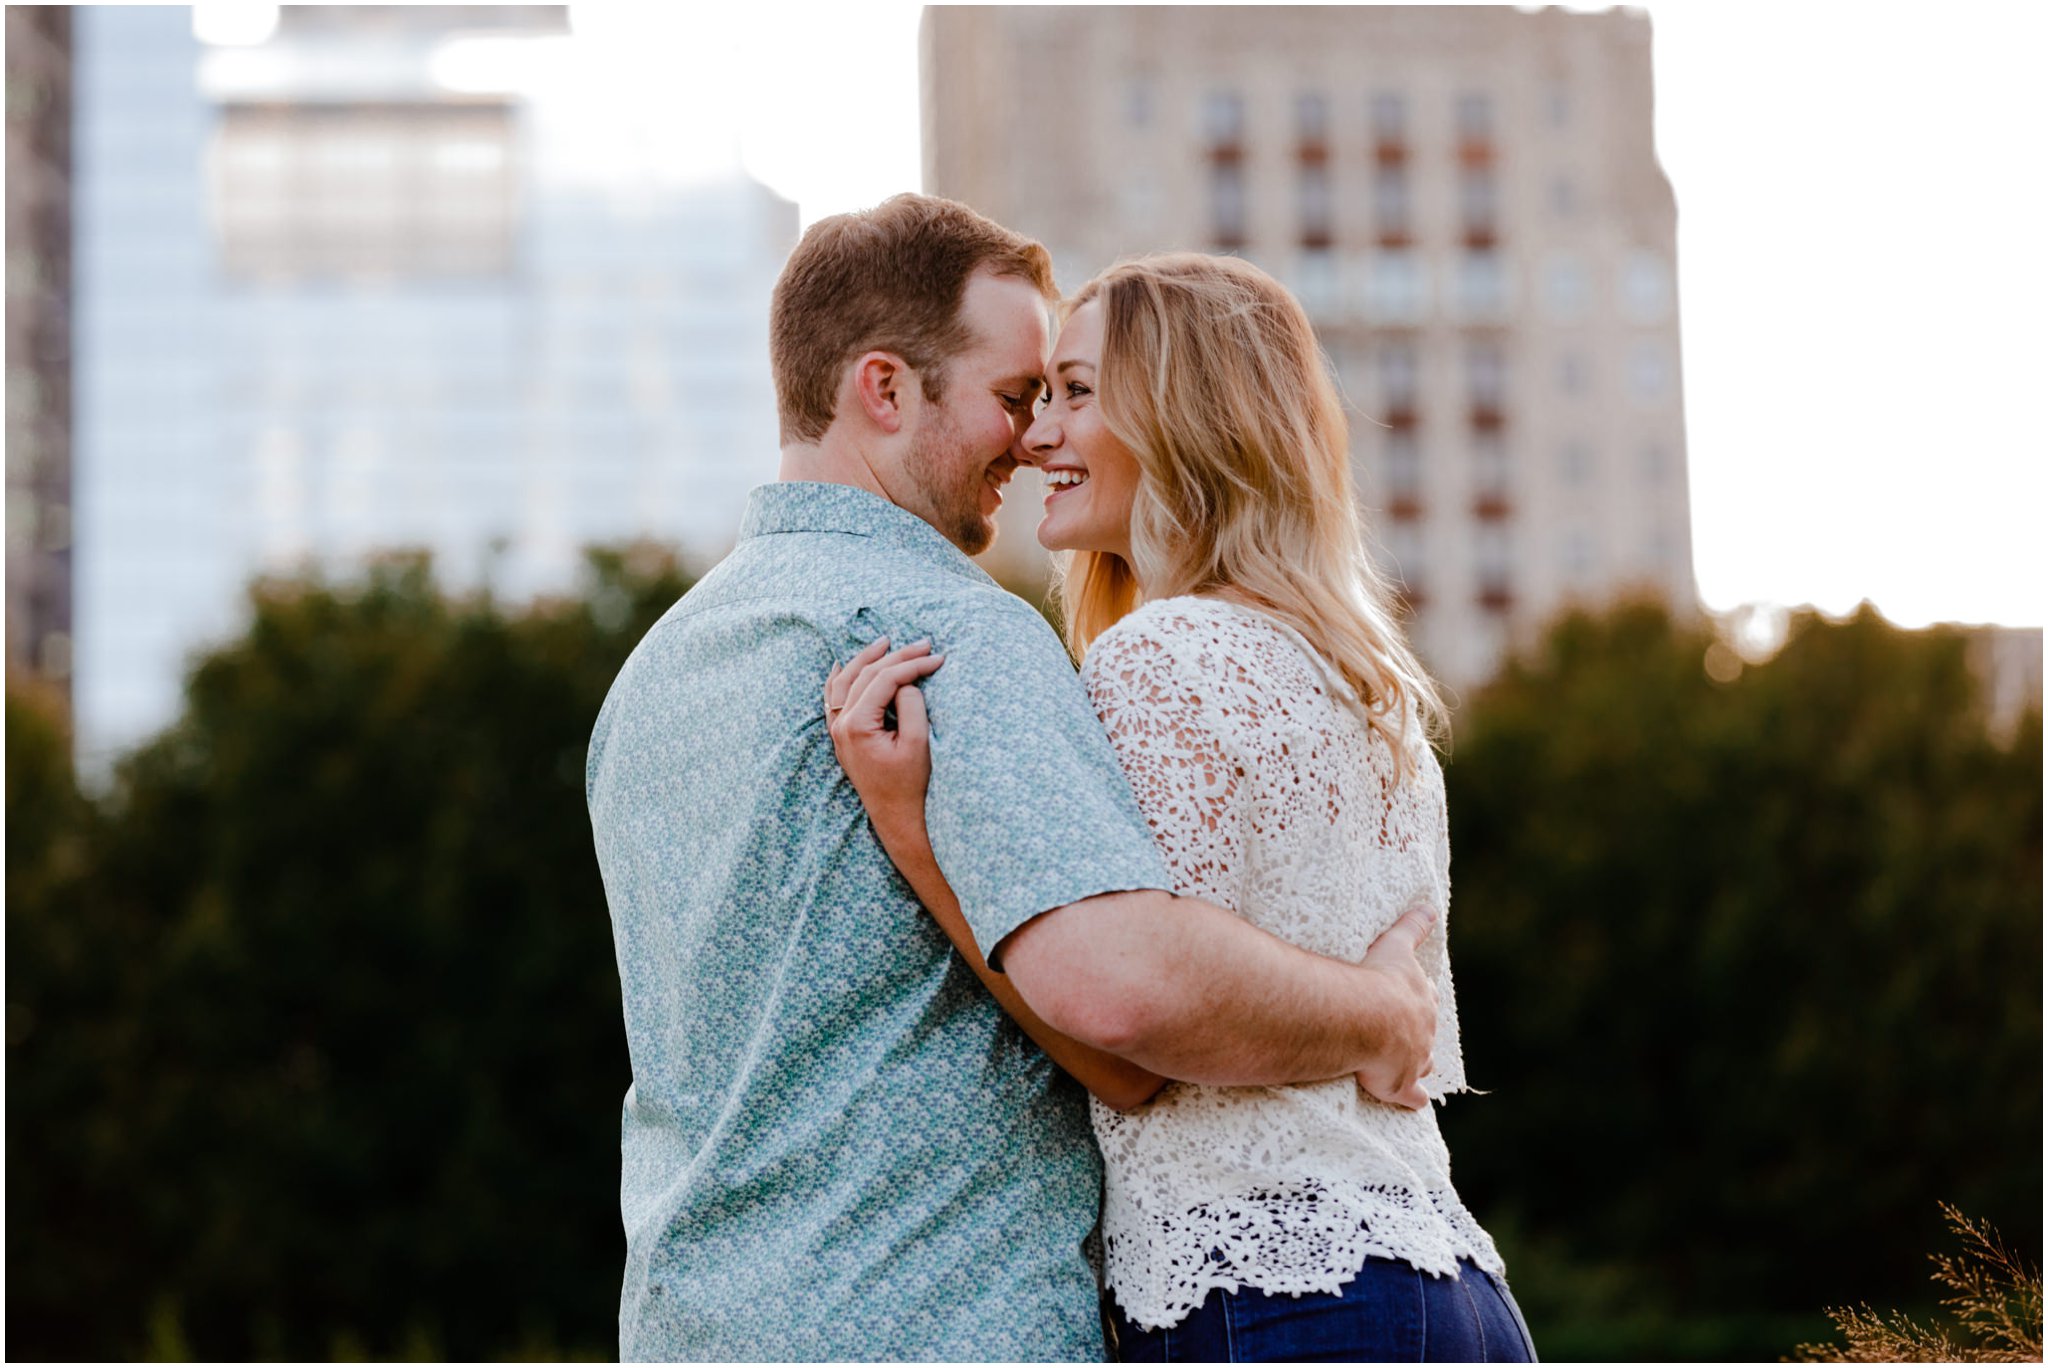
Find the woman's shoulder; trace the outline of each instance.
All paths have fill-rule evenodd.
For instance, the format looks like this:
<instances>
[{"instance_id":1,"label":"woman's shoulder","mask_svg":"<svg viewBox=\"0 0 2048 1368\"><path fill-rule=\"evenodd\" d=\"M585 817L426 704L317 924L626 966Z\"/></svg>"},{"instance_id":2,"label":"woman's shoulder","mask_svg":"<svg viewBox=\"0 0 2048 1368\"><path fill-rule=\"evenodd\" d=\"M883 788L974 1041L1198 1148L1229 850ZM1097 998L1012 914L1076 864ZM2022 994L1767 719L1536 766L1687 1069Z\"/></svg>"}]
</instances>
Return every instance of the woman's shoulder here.
<instances>
[{"instance_id":1,"label":"woman's shoulder","mask_svg":"<svg viewBox=\"0 0 2048 1368\"><path fill-rule=\"evenodd\" d=\"M1082 667L1100 669L1113 664L1123 668L1147 662L1185 667L1188 661L1231 624L1231 609L1215 600L1188 595L1146 601L1100 634L1090 646Z\"/></svg>"},{"instance_id":2,"label":"woman's shoulder","mask_svg":"<svg viewBox=\"0 0 2048 1368\"><path fill-rule=\"evenodd\" d=\"M1271 626L1262 615L1217 598L1193 595L1183 595L1146 601L1126 615L1099 636L1094 646L1126 647L1147 642L1170 644L1205 642Z\"/></svg>"},{"instance_id":3,"label":"woman's shoulder","mask_svg":"<svg viewBox=\"0 0 2048 1368\"><path fill-rule=\"evenodd\" d=\"M1127 679L1170 675L1180 686L1203 693L1260 692L1267 687L1287 691L1313 686L1313 670L1282 628L1263 613L1216 598L1186 595L1152 600L1138 607L1101 634L1091 646L1081 669L1085 678L1097 678L1113 673Z\"/></svg>"}]
</instances>

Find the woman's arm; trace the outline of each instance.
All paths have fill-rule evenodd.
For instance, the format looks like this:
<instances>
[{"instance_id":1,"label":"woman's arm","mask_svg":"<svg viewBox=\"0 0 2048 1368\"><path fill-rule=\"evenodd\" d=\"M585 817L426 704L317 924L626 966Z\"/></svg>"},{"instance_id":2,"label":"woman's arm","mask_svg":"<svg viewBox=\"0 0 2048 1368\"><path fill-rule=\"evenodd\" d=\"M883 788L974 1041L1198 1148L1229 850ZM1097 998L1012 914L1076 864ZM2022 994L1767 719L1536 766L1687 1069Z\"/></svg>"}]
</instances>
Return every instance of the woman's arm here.
<instances>
[{"instance_id":1,"label":"woman's arm","mask_svg":"<svg viewBox=\"0 0 2048 1368\"><path fill-rule=\"evenodd\" d=\"M887 638L868 646L843 668L835 667L826 682L827 715L836 755L858 792L885 851L970 968L1015 1022L1060 1066L1107 1106L1124 1111L1150 1100L1167 1081L1160 1075L1059 1033L1032 1011L1005 977L988 968L958 902L934 856L925 823L924 806L930 771L928 727L918 680L937 670L943 662L924 641L889 653ZM887 711L895 708L895 727L887 726Z\"/></svg>"}]
</instances>

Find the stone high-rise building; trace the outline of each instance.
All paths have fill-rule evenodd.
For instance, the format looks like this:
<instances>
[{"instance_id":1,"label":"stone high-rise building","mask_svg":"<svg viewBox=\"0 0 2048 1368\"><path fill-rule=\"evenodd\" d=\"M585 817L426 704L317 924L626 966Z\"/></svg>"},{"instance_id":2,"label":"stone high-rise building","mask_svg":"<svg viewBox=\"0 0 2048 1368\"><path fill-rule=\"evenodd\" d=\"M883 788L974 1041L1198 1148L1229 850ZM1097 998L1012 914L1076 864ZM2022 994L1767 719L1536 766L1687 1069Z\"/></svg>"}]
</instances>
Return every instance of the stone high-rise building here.
<instances>
[{"instance_id":1,"label":"stone high-rise building","mask_svg":"<svg viewBox=\"0 0 2048 1368\"><path fill-rule=\"evenodd\" d=\"M1689 612L1694 602L1675 282L1675 202L1653 146L1650 20L1636 9L1587 14L1505 8L932 7L924 15L922 59L925 185L1046 242L1068 290L1121 255L1168 248L1240 253L1295 290L1313 317L1350 406L1359 484L1376 553L1405 586L1418 648L1449 683L1469 686L1490 676L1505 650L1567 604L1647 588ZM993 568L1016 577L1044 571L1030 531L1038 516L1035 481L1021 482Z\"/></svg>"},{"instance_id":2,"label":"stone high-rise building","mask_svg":"<svg viewBox=\"0 0 2048 1368\"><path fill-rule=\"evenodd\" d=\"M7 270L6 312L7 410L6 660L10 669L20 668L68 690L72 661L71 471L71 13L68 6L9 5L6 10Z\"/></svg>"}]
</instances>

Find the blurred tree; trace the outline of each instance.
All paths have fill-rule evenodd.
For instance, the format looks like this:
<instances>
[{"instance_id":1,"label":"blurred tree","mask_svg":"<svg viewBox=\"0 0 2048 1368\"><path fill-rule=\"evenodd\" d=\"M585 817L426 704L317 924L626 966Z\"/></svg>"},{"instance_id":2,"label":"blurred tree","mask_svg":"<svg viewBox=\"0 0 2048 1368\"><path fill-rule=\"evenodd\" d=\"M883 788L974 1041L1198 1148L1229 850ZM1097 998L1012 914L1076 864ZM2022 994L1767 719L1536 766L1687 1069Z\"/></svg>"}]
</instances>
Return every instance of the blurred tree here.
<instances>
[{"instance_id":1,"label":"blurred tree","mask_svg":"<svg viewBox=\"0 0 2048 1368\"><path fill-rule=\"evenodd\" d=\"M76 787L70 759L71 740L61 698L30 679L9 675L6 698L7 1184L9 1352L34 1357L37 1344L85 1357L103 1307L135 1303L120 1279L134 1267L102 1246L124 1242L133 1225L126 1196L135 1172L130 1138L107 1111L109 1097L122 1091L136 1028L124 1018L137 984L136 931L84 893L93 849L104 832Z\"/></svg>"},{"instance_id":2,"label":"blurred tree","mask_svg":"<svg viewBox=\"0 0 2048 1368\"><path fill-rule=\"evenodd\" d=\"M612 1356L621 1243L617 1211L618 1110L628 1079L606 914L581 795L587 732L630 646L688 585L672 559L656 552L593 553L588 595L515 613L438 595L423 560L394 559L351 587L300 581L257 585L248 634L202 661L189 681L183 719L121 766L88 878L16 888L16 700L9 700L10 934L10 1012L10 1351L32 1357L131 1356L171 1343L209 1357L322 1357L337 1351L484 1358L522 1347ZM32 761L21 782L65 790ZM81 948L69 927L111 932ZM17 1044L17 1006L35 1023Z\"/></svg>"},{"instance_id":3,"label":"blurred tree","mask_svg":"<svg viewBox=\"0 0 2048 1368\"><path fill-rule=\"evenodd\" d=\"M1801 615L1779 655L1720 684L1703 668L1710 649L1723 679L1732 660L1707 627L1677 626L1655 605L1627 605L1602 616L1570 616L1463 711L1449 768L1460 1005L1474 1081L1495 1093L1444 1112L1461 1189L1484 1220L1540 1235L1541 1257L1605 1272L1582 1285L1653 1318L1798 1311L1914 1289L1940 1199L1984 1214L2038 1249L2041 1199L2041 730L2037 711L2008 746L1993 742L1959 634L1897 631L1867 607L1845 624ZM1519 1281L1538 1331L1581 1310L1537 1268ZM1712 1356L1776 1357L1787 1338L1775 1325Z\"/></svg>"},{"instance_id":4,"label":"blurred tree","mask_svg":"<svg viewBox=\"0 0 2048 1368\"><path fill-rule=\"evenodd\" d=\"M104 804L78 798L59 710L10 681L8 701L8 1350L22 1358L612 1355L619 1267L617 1110L627 1079L615 970L581 793L586 736L629 648L689 583L669 558L641 550L595 553L583 598L515 611L438 595L423 562L396 559L359 582L258 585L248 632L198 665L179 724L124 763ZM1780 656L1719 685L1702 668L1711 636L1640 606L1569 619L1462 712L1450 775L1461 1005L1475 1082L1495 1092L1445 1109L1461 1189L1508 1249L1518 1292L1552 1356L1769 1357L1826 1331L1823 1306L1913 1291L1938 1197L1995 1220L2024 1248L2039 1242L2041 732L2037 714L2007 747L1990 742L1957 637L1801 618ZM1716 1328L1713 1317L1778 1311L1807 1321Z\"/></svg>"}]
</instances>

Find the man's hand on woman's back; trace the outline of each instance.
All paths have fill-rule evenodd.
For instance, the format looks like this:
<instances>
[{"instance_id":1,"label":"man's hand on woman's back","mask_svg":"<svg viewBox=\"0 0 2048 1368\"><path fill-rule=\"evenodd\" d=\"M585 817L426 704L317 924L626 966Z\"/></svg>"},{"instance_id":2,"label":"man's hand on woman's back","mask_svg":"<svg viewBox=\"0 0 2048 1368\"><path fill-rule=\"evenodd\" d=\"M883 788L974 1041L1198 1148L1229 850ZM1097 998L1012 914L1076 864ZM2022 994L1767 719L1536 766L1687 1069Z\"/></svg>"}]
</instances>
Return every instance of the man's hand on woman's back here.
<instances>
[{"instance_id":1,"label":"man's hand on woman's back","mask_svg":"<svg viewBox=\"0 0 2048 1368\"><path fill-rule=\"evenodd\" d=\"M1368 950L1360 966L1386 976L1391 987L1385 998L1388 1041L1382 1053L1355 1075L1367 1093L1381 1101L1416 1111L1429 1102L1420 1081L1432 1071L1439 1003L1435 986L1423 971L1415 950L1435 924L1435 912L1423 904L1410 907Z\"/></svg>"}]
</instances>

